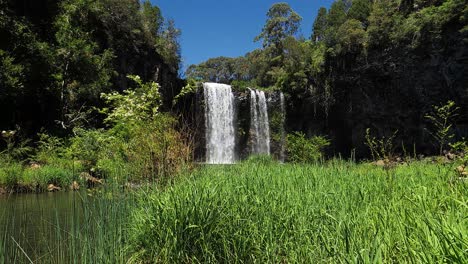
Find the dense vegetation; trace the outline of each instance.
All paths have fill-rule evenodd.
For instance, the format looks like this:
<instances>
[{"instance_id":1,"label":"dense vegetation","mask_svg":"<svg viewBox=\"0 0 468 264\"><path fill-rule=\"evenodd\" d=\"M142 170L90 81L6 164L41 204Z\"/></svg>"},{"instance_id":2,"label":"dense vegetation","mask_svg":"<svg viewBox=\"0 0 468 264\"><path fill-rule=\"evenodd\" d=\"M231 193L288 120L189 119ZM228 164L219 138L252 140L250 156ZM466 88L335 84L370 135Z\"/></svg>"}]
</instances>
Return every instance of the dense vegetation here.
<instances>
[{"instance_id":1,"label":"dense vegetation","mask_svg":"<svg viewBox=\"0 0 468 264\"><path fill-rule=\"evenodd\" d=\"M368 156L364 143L365 130L370 127L377 136L390 136L398 129L397 141L401 152L403 144L406 148L414 148L423 153L437 153L436 143L424 128L429 125L425 116L434 105L441 105L451 99L461 107L457 121L456 134L458 138L467 137L468 111L466 102L468 98L467 79L468 4L466 0L425 1L421 0L336 0L329 9L321 8L317 13L311 37L296 36L301 17L285 3L279 3L272 6L267 14L267 20L262 32L256 39L262 41L264 47L237 58L218 57L188 68L187 77L198 80L230 83L238 87L252 86L265 87L275 86L288 94L288 130L293 131L303 131L310 135L317 132L331 136L335 154L339 152L347 156L355 148L360 156Z\"/></svg>"},{"instance_id":2,"label":"dense vegetation","mask_svg":"<svg viewBox=\"0 0 468 264\"><path fill-rule=\"evenodd\" d=\"M52 240L41 255L38 248L26 249L32 261L41 257L51 262L70 262L78 260L82 263L215 263L223 262L234 263L254 262L273 263L346 262L378 263L394 262L467 263L468 229L467 184L455 177L453 165L418 162L388 170L368 164L358 164L337 160L320 165L279 164L267 158L256 158L237 165L227 166L209 166L201 168L171 187L160 190L142 190L134 194L128 193L124 200L117 191L103 190L101 195L78 199L77 208L87 210L83 216L78 213L67 218L71 228L50 223L51 234L57 233L61 236ZM26 262L26 257L19 247L2 246L2 241L12 241L8 238L0 241L0 262L9 260L13 256ZM15 237L19 243L26 246L24 235Z\"/></svg>"},{"instance_id":3,"label":"dense vegetation","mask_svg":"<svg viewBox=\"0 0 468 264\"><path fill-rule=\"evenodd\" d=\"M0 88L0 129L5 130L19 130L23 137L33 138L42 129L56 135L69 135L75 127L102 127L102 116L93 111L94 107L100 107L104 105L100 96L101 92L122 91L133 86L126 76L130 74L138 75L145 81L155 81L164 87L161 92L167 97L171 97L172 90L181 85L177 79L180 61L180 47L178 43L180 32L175 26L173 21L164 19L159 8L148 1L121 0L117 1L102 0L96 1L82 0L76 1L26 0L22 1L0 0Z\"/></svg>"},{"instance_id":4,"label":"dense vegetation","mask_svg":"<svg viewBox=\"0 0 468 264\"><path fill-rule=\"evenodd\" d=\"M17 227L27 216L14 216L14 208L0 208L0 216L12 216L0 231L0 263L28 262L133 263L258 262L262 263L329 262L438 262L468 263L468 203L468 143L462 136L468 136L467 76L468 6L466 0L336 0L329 9L319 9L310 38L297 35L302 18L285 3L274 4L267 13L267 21L255 41L261 41L263 47L238 58L219 57L187 68L187 80L178 79L180 59L179 32L173 21L164 19L159 8L148 1L124 0L0 0L0 192L74 190L70 214L64 218L67 223L62 227L57 211L53 221L28 219L30 226L46 225L46 232L34 242L46 245L37 249L29 243L23 226ZM194 147L199 139L195 130L178 115L190 108L190 95L197 87L197 80L229 83L242 92L247 86L286 93L287 103L287 135L277 129L272 135L272 142L286 139L287 164L280 164L267 157L255 157L235 165L198 165L193 163ZM281 127L285 115L271 114L270 126ZM355 156L374 158L373 162L356 162ZM439 154L430 158L421 157L420 153ZM350 155L350 161L341 160L340 154Z\"/></svg>"}]
</instances>

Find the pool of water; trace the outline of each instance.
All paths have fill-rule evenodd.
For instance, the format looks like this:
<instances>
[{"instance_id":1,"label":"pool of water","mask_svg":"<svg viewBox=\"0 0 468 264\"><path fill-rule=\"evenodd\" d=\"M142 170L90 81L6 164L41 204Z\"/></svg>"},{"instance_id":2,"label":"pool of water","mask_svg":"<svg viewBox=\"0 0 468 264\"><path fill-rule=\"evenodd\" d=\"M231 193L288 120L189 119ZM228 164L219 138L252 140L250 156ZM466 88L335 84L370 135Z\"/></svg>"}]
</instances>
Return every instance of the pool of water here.
<instances>
[{"instance_id":1,"label":"pool of water","mask_svg":"<svg viewBox=\"0 0 468 264\"><path fill-rule=\"evenodd\" d=\"M85 223L85 218L83 213L84 204L89 202L85 192L58 192L54 193L26 194L0 195L0 263L40 263L46 263L55 258L57 253L64 254L68 251L63 249L69 245L68 241L71 235L76 233Z\"/></svg>"}]
</instances>

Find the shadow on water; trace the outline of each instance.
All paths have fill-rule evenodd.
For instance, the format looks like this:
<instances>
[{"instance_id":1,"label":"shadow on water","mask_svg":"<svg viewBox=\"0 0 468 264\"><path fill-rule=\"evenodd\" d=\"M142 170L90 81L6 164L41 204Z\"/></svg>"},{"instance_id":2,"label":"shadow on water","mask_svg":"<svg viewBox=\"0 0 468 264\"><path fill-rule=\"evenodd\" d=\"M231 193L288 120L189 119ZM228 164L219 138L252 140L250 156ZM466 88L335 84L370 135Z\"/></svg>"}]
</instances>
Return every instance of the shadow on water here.
<instances>
[{"instance_id":1,"label":"shadow on water","mask_svg":"<svg viewBox=\"0 0 468 264\"><path fill-rule=\"evenodd\" d=\"M66 192L59 192L55 193L27 194L18 194L0 197L0 235L4 244L4 251L7 260L18 256L11 255L21 250L25 258L29 257L33 261L37 261L55 251L57 247L63 246L63 241L59 241L67 238L74 224L78 224L83 221L82 197L85 193Z\"/></svg>"}]
</instances>

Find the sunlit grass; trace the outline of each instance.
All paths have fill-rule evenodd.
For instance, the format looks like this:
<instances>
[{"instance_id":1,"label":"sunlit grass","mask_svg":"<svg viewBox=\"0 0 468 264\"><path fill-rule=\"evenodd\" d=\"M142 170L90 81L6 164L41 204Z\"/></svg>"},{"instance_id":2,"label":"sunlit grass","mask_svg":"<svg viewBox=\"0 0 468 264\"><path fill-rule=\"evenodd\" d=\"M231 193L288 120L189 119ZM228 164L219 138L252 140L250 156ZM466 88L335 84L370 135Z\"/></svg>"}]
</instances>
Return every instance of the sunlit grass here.
<instances>
[{"instance_id":1,"label":"sunlit grass","mask_svg":"<svg viewBox=\"0 0 468 264\"><path fill-rule=\"evenodd\" d=\"M92 191L74 193L71 214L61 215L61 208L52 210L56 215L53 221L30 219L7 210L0 213L12 214L7 224L1 227L4 234L0 239L0 263L44 263L186 263L211 262L231 263L246 262L269 263L389 262L468 263L468 183L456 179L452 166L418 162L388 170L368 164L358 164L337 160L315 165L280 164L264 158L258 158L235 165L213 165L201 167L188 176L178 178L174 185L161 188L141 188L136 191L126 192L118 185L111 185ZM32 247L25 231L28 225L42 225L41 232L33 238L37 247Z\"/></svg>"},{"instance_id":2,"label":"sunlit grass","mask_svg":"<svg viewBox=\"0 0 468 264\"><path fill-rule=\"evenodd\" d=\"M404 165L389 171L366 164L360 165L339 161L333 161L323 166L309 165L280 164L254 161L232 166L208 166L198 171L189 179L163 192L152 192L141 195L130 225L132 228L129 233L135 262L153 260L157 262L257 262L261 263L296 262L314 263L319 262L451 262L466 263L468 259L468 210L467 206L468 184L460 182L452 182L452 166L421 163L416 163L409 166Z\"/></svg>"}]
</instances>

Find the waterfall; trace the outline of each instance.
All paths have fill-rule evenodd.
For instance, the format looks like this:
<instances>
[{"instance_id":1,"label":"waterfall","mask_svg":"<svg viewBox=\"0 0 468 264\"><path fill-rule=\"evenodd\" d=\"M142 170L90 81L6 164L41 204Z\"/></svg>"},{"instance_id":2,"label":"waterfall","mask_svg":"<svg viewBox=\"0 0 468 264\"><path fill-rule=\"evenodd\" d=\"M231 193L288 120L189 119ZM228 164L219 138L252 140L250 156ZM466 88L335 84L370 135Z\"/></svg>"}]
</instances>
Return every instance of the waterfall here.
<instances>
[{"instance_id":1,"label":"waterfall","mask_svg":"<svg viewBox=\"0 0 468 264\"><path fill-rule=\"evenodd\" d=\"M285 154L286 136L285 127L286 115L285 102L284 95L281 91L280 94L280 107L282 120L281 133L281 140L280 153L279 157L281 162L284 162L285 160Z\"/></svg>"},{"instance_id":2,"label":"waterfall","mask_svg":"<svg viewBox=\"0 0 468 264\"><path fill-rule=\"evenodd\" d=\"M206 158L206 162L212 164L229 164L235 162L235 139L234 116L234 96L229 85L213 83L204 83L203 86L204 90L205 110Z\"/></svg>"},{"instance_id":3,"label":"waterfall","mask_svg":"<svg viewBox=\"0 0 468 264\"><path fill-rule=\"evenodd\" d=\"M251 151L252 154L270 154L270 136L268 114L267 103L265 93L261 91L249 89L250 91L250 113L251 117L250 128L250 134L252 142Z\"/></svg>"}]
</instances>

